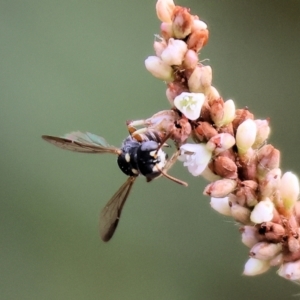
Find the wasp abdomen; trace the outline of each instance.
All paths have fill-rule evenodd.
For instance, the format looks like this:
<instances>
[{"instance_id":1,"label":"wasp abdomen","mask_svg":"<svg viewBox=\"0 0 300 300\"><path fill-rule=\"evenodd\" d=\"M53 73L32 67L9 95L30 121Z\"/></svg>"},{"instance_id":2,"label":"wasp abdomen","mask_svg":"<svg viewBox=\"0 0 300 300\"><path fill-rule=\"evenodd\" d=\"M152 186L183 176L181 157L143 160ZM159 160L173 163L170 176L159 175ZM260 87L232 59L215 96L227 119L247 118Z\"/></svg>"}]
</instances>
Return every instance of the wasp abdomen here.
<instances>
[{"instance_id":1,"label":"wasp abdomen","mask_svg":"<svg viewBox=\"0 0 300 300\"><path fill-rule=\"evenodd\" d=\"M118 157L117 162L122 172L129 176L138 176L139 174L138 166L137 161L137 150L140 145L140 143L134 140L130 137L127 137L123 143L122 148L122 152Z\"/></svg>"}]
</instances>

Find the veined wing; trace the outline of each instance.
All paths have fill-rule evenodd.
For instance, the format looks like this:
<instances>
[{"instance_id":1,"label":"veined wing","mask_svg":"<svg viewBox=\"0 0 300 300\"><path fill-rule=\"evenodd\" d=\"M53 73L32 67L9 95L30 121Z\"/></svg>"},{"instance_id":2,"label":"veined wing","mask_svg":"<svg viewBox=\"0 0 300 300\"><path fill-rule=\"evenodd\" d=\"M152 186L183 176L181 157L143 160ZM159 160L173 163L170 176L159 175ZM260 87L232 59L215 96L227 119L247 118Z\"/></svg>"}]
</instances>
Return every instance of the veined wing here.
<instances>
[{"instance_id":1,"label":"veined wing","mask_svg":"<svg viewBox=\"0 0 300 300\"><path fill-rule=\"evenodd\" d=\"M109 145L104 138L88 132L84 133L78 131L76 132L72 132L62 137L51 136L47 135L43 135L42 138L46 141L60 148L72 151L84 153L111 153L119 155L122 151L120 149Z\"/></svg>"},{"instance_id":2,"label":"veined wing","mask_svg":"<svg viewBox=\"0 0 300 300\"><path fill-rule=\"evenodd\" d=\"M112 197L107 204L103 209L100 214L100 236L103 241L108 242L112 237L118 225L122 210L128 196L130 192L134 182L137 177L131 175L126 181L118 190Z\"/></svg>"}]
</instances>

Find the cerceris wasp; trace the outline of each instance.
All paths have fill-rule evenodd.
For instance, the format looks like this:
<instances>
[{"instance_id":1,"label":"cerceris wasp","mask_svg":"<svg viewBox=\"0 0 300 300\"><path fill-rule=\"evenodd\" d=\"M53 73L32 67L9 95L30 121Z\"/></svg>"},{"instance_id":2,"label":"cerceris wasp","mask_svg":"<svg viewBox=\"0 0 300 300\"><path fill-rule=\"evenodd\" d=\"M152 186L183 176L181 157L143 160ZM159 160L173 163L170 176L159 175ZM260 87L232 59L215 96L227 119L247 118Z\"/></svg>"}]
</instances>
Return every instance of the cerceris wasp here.
<instances>
[{"instance_id":1,"label":"cerceris wasp","mask_svg":"<svg viewBox=\"0 0 300 300\"><path fill-rule=\"evenodd\" d=\"M161 148L165 143L157 132L151 130L137 136L129 135L123 142L120 149L108 144L104 138L91 133L73 132L62 137L43 135L42 138L46 141L60 148L81 153L92 153L97 154L109 153L117 155L117 162L120 169L129 177L121 187L117 191L108 202L101 212L100 217L100 235L103 241L107 242L111 239L117 227L122 209L136 179L139 175L143 175L148 182L162 175L182 185L187 185L186 183L167 174L163 169L167 170L174 161L167 161L167 154Z\"/></svg>"}]
</instances>

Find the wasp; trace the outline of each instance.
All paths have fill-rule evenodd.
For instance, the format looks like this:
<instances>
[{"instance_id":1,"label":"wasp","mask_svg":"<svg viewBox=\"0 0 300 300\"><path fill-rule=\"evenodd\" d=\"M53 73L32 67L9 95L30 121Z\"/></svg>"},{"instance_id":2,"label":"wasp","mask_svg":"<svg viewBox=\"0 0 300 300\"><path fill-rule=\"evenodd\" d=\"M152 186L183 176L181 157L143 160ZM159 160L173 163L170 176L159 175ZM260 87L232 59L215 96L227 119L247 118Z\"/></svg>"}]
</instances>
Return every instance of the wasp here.
<instances>
[{"instance_id":1,"label":"wasp","mask_svg":"<svg viewBox=\"0 0 300 300\"><path fill-rule=\"evenodd\" d=\"M176 154L168 161L168 156L161 148L167 145L159 133L153 130L146 131L145 133L137 135L131 135L135 129L131 128L129 130L130 134L123 142L120 148L109 145L104 138L88 132L84 133L79 131L69 133L62 137L43 135L42 138L46 141L60 148L81 153L100 154L108 153L117 155L117 163L122 172L128 176L127 180L114 194L100 213L100 234L101 238L104 242L108 242L114 234L119 222L123 207L135 182L139 175L145 176L147 183L158 177L163 176L177 183L187 186L186 183L168 174L164 171L169 169L176 159Z\"/></svg>"}]
</instances>

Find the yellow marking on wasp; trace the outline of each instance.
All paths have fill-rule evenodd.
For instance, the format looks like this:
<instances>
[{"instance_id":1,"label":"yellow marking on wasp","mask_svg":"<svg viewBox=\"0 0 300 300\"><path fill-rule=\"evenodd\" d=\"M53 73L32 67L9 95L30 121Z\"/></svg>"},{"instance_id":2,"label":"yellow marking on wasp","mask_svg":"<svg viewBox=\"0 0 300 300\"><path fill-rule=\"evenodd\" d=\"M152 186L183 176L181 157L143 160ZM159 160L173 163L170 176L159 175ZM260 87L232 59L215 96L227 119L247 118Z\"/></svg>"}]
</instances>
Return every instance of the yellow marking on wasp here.
<instances>
[{"instance_id":1,"label":"yellow marking on wasp","mask_svg":"<svg viewBox=\"0 0 300 300\"><path fill-rule=\"evenodd\" d=\"M127 154L126 152L125 157L126 162L128 162L129 164L130 160L130 156L128 152Z\"/></svg>"},{"instance_id":2,"label":"yellow marking on wasp","mask_svg":"<svg viewBox=\"0 0 300 300\"><path fill-rule=\"evenodd\" d=\"M139 174L138 170L137 170L133 168L131 170L133 174L137 174L135 175Z\"/></svg>"}]
</instances>

